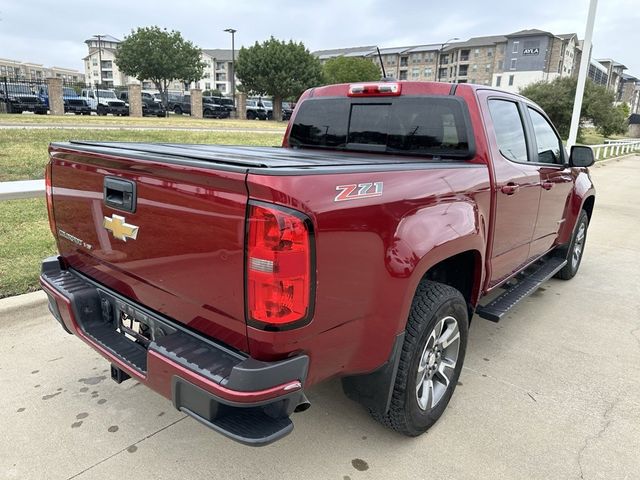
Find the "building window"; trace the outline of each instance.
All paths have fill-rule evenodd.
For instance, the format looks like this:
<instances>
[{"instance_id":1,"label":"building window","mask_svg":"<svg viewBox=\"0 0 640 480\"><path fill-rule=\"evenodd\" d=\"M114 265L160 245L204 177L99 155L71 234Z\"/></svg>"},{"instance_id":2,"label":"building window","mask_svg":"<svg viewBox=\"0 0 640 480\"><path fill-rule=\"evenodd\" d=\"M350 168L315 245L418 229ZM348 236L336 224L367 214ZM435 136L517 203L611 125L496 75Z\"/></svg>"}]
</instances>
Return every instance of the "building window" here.
<instances>
[{"instance_id":1,"label":"building window","mask_svg":"<svg viewBox=\"0 0 640 480\"><path fill-rule=\"evenodd\" d=\"M473 84L477 83L476 82L476 79L475 78L471 78L469 82Z\"/></svg>"},{"instance_id":2,"label":"building window","mask_svg":"<svg viewBox=\"0 0 640 480\"><path fill-rule=\"evenodd\" d=\"M408 64L408 57L404 56L405 57L401 57L400 62L400 66L402 67L406 67Z\"/></svg>"},{"instance_id":3,"label":"building window","mask_svg":"<svg viewBox=\"0 0 640 480\"><path fill-rule=\"evenodd\" d=\"M510 75L509 78L509 83L508 81L509 86L513 86L514 80L514 75Z\"/></svg>"},{"instance_id":4,"label":"building window","mask_svg":"<svg viewBox=\"0 0 640 480\"><path fill-rule=\"evenodd\" d=\"M474 72L477 71L477 64L473 64L472 69Z\"/></svg>"},{"instance_id":5,"label":"building window","mask_svg":"<svg viewBox=\"0 0 640 480\"><path fill-rule=\"evenodd\" d=\"M491 67L491 64L486 64L485 67L485 72L489 72Z\"/></svg>"},{"instance_id":6,"label":"building window","mask_svg":"<svg viewBox=\"0 0 640 480\"><path fill-rule=\"evenodd\" d=\"M424 76L427 77L431 77L433 75L433 71L431 67L426 67L424 70Z\"/></svg>"},{"instance_id":7,"label":"building window","mask_svg":"<svg viewBox=\"0 0 640 480\"><path fill-rule=\"evenodd\" d=\"M407 72L405 69L404 71L400 71L399 79L402 80L407 80Z\"/></svg>"},{"instance_id":8,"label":"building window","mask_svg":"<svg viewBox=\"0 0 640 480\"><path fill-rule=\"evenodd\" d=\"M510 62L510 70L515 70L517 65L517 59L513 58Z\"/></svg>"},{"instance_id":9,"label":"building window","mask_svg":"<svg viewBox=\"0 0 640 480\"><path fill-rule=\"evenodd\" d=\"M224 70L225 68L225 62L216 61L215 64L216 70Z\"/></svg>"},{"instance_id":10,"label":"building window","mask_svg":"<svg viewBox=\"0 0 640 480\"><path fill-rule=\"evenodd\" d=\"M487 55L488 57L492 57L493 55L493 49L492 51L491 49L487 51Z\"/></svg>"},{"instance_id":11,"label":"building window","mask_svg":"<svg viewBox=\"0 0 640 480\"><path fill-rule=\"evenodd\" d=\"M439 68L438 79L443 78L447 78L447 68L445 67Z\"/></svg>"},{"instance_id":12,"label":"building window","mask_svg":"<svg viewBox=\"0 0 640 480\"><path fill-rule=\"evenodd\" d=\"M513 49L512 53L518 53L518 51L519 41L514 41L513 44Z\"/></svg>"},{"instance_id":13,"label":"building window","mask_svg":"<svg viewBox=\"0 0 640 480\"><path fill-rule=\"evenodd\" d=\"M460 53L460 61L468 61L469 59L469 50L461 50Z\"/></svg>"},{"instance_id":14,"label":"building window","mask_svg":"<svg viewBox=\"0 0 640 480\"><path fill-rule=\"evenodd\" d=\"M418 79L420 75L420 70L418 67L414 67L413 69L412 67L412 79Z\"/></svg>"},{"instance_id":15,"label":"building window","mask_svg":"<svg viewBox=\"0 0 640 480\"><path fill-rule=\"evenodd\" d=\"M468 73L468 65L460 65L459 70L459 76L466 76Z\"/></svg>"},{"instance_id":16,"label":"building window","mask_svg":"<svg viewBox=\"0 0 640 480\"><path fill-rule=\"evenodd\" d=\"M216 77L215 78L217 82L227 81L226 75L226 73L216 73Z\"/></svg>"},{"instance_id":17,"label":"building window","mask_svg":"<svg viewBox=\"0 0 640 480\"><path fill-rule=\"evenodd\" d=\"M474 51L474 57L476 57L476 59L479 55L480 51L477 47Z\"/></svg>"}]
</instances>

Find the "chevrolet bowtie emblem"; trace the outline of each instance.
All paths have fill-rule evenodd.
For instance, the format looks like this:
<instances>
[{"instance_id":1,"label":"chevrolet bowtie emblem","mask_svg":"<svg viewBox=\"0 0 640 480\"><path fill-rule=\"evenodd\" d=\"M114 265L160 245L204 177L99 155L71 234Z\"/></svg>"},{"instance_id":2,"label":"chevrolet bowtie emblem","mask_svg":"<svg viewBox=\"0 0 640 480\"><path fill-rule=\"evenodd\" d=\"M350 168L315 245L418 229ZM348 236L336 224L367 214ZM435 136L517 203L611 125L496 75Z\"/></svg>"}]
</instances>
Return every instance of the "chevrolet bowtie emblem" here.
<instances>
[{"instance_id":1,"label":"chevrolet bowtie emblem","mask_svg":"<svg viewBox=\"0 0 640 480\"><path fill-rule=\"evenodd\" d=\"M115 238L126 242L127 238L135 240L138 233L139 227L125 222L125 218L121 216L113 214L111 218L104 216L103 227L111 232Z\"/></svg>"}]
</instances>

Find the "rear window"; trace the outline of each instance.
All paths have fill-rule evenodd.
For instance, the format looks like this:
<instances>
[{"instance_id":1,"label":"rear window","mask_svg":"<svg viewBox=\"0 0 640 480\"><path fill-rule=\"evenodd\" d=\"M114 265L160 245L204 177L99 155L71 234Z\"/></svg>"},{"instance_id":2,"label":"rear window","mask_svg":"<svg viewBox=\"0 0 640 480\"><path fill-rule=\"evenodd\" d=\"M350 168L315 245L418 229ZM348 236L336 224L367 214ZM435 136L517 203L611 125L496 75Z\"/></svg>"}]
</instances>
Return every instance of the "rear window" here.
<instances>
[{"instance_id":1,"label":"rear window","mask_svg":"<svg viewBox=\"0 0 640 480\"><path fill-rule=\"evenodd\" d=\"M473 155L473 141L466 105L462 99L455 97L396 97L392 99L370 98L366 99L336 98L320 98L307 100L302 103L292 126L289 142L292 147L308 147L418 155L458 157L469 157Z\"/></svg>"}]
</instances>

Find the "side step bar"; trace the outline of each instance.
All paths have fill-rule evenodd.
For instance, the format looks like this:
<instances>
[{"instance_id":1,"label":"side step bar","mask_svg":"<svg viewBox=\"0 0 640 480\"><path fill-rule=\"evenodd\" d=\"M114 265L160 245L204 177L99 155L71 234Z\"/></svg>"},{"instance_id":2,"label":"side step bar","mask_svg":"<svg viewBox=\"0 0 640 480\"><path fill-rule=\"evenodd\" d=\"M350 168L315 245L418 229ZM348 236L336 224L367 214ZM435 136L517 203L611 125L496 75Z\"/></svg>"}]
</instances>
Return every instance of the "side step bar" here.
<instances>
[{"instance_id":1,"label":"side step bar","mask_svg":"<svg viewBox=\"0 0 640 480\"><path fill-rule=\"evenodd\" d=\"M505 314L522 300L530 295L566 265L567 260L562 258L550 257L533 272L523 277L513 286L487 304L482 306L477 306L476 313L481 317L494 322L498 322Z\"/></svg>"}]
</instances>

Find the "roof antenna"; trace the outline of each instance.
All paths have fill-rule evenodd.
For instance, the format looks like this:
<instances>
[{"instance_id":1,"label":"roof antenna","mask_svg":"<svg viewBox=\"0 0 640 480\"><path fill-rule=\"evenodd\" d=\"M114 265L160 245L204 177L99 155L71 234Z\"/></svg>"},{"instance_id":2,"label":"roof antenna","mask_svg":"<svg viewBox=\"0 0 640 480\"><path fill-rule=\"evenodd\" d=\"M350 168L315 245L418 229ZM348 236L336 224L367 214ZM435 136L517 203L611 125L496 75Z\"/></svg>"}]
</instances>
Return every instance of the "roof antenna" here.
<instances>
[{"instance_id":1,"label":"roof antenna","mask_svg":"<svg viewBox=\"0 0 640 480\"><path fill-rule=\"evenodd\" d=\"M376 48L382 71L383 74L382 81L386 81L388 80L386 74L385 68L383 62L383 61L379 47L376 46Z\"/></svg>"}]
</instances>

